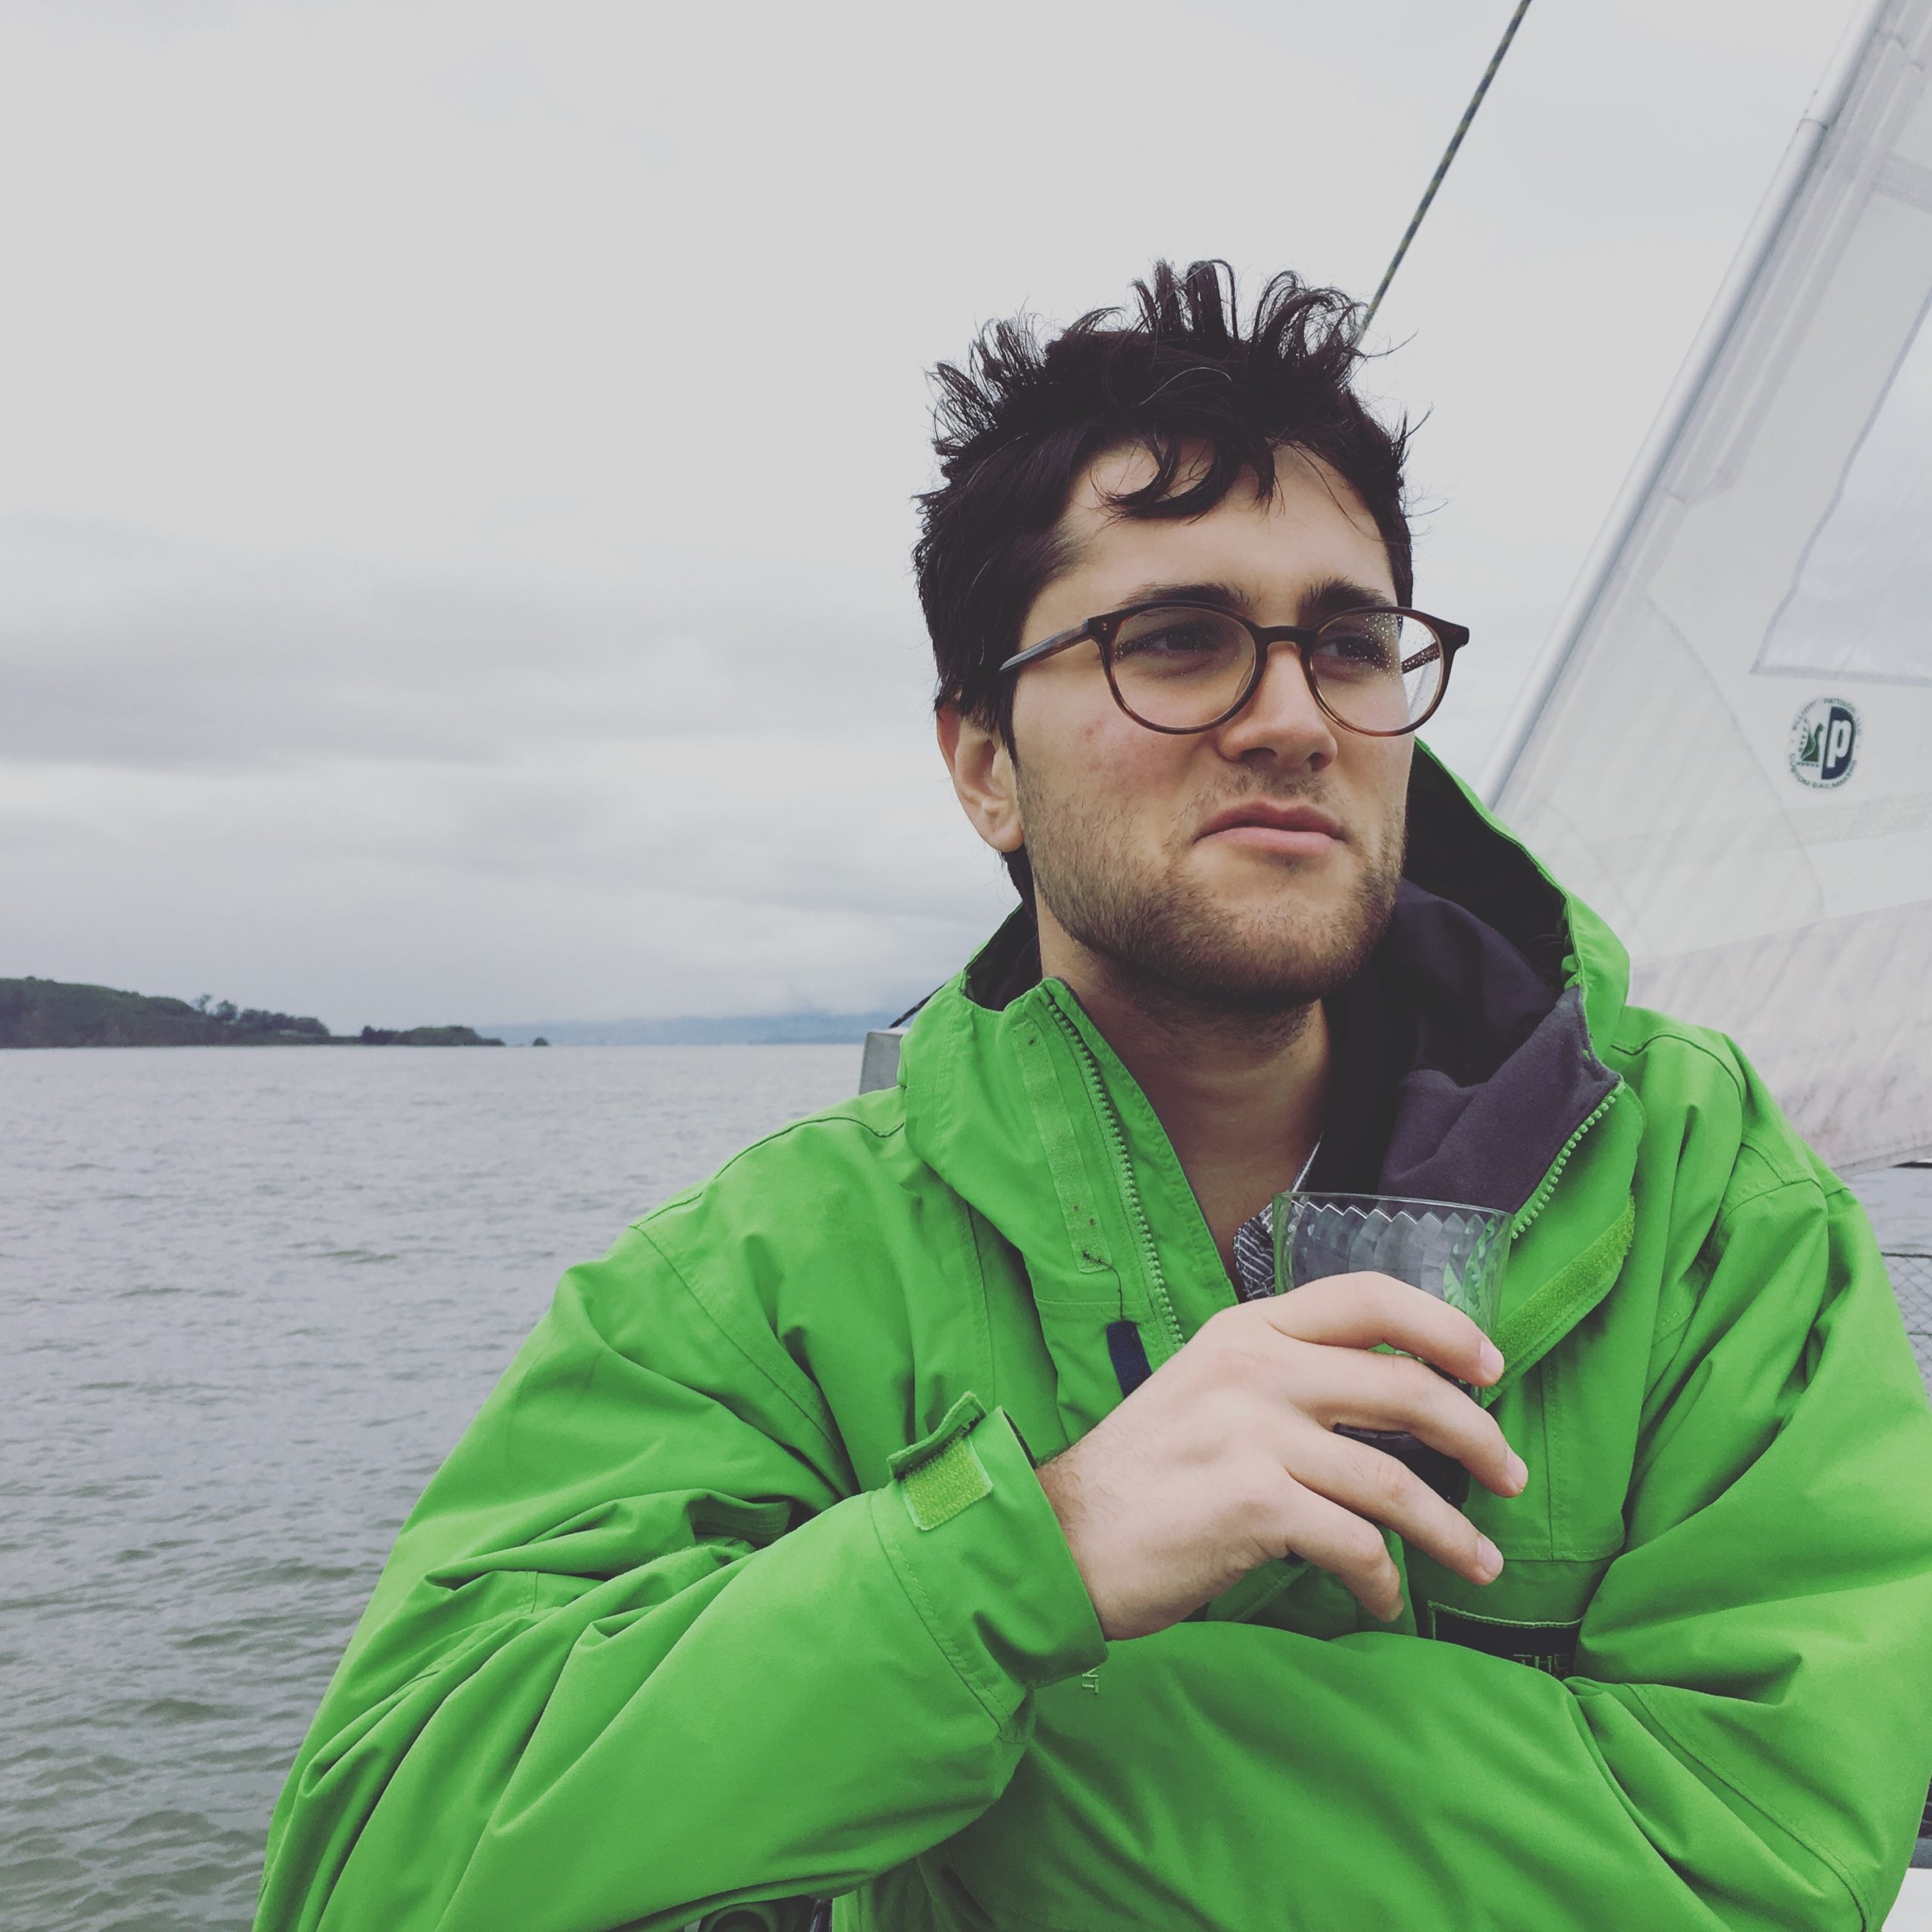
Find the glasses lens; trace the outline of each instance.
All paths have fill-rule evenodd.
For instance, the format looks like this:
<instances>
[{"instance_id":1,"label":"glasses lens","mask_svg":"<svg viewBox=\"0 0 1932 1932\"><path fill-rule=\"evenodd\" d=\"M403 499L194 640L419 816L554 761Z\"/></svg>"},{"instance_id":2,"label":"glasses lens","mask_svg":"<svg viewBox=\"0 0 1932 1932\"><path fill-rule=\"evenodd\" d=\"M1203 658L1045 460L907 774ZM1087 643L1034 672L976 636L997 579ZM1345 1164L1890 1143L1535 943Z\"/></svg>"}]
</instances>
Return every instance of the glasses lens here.
<instances>
[{"instance_id":1,"label":"glasses lens","mask_svg":"<svg viewBox=\"0 0 1932 1932\"><path fill-rule=\"evenodd\" d=\"M1419 619L1391 611L1346 613L1324 625L1309 654L1309 665L1322 700L1336 717L1360 731L1398 734L1427 715L1440 694L1446 673L1447 654L1435 632Z\"/></svg>"},{"instance_id":2,"label":"glasses lens","mask_svg":"<svg viewBox=\"0 0 1932 1932\"><path fill-rule=\"evenodd\" d=\"M1115 633L1111 653L1115 685L1128 709L1147 724L1171 728L1193 728L1211 724L1236 704L1254 664L1254 641L1243 624L1223 613L1177 605L1149 609L1125 620Z\"/></svg>"}]
</instances>

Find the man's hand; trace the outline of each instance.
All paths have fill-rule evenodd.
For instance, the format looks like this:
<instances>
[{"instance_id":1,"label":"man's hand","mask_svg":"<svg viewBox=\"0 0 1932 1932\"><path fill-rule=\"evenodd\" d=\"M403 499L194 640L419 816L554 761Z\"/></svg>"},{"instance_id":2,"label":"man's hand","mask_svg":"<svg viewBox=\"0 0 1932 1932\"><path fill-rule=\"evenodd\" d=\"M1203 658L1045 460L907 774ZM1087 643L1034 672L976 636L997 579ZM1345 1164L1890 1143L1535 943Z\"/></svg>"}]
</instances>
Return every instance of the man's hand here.
<instances>
[{"instance_id":1,"label":"man's hand","mask_svg":"<svg viewBox=\"0 0 1932 1932\"><path fill-rule=\"evenodd\" d=\"M1375 1524L1384 1524L1470 1581L1487 1583L1502 1568L1500 1552L1465 1517L1392 1456L1332 1433L1332 1425L1407 1431L1460 1461L1497 1494L1519 1494L1527 1473L1490 1416L1426 1362L1471 1385L1487 1386L1503 1373L1503 1358L1469 1318L1422 1291L1378 1273L1335 1277L1222 1311L1076 1444L1037 1471L1109 1640L1147 1635L1171 1625L1269 1559L1298 1555L1332 1573L1379 1619L1392 1621L1402 1608L1399 1576ZM1421 1359L1372 1352L1386 1342Z\"/></svg>"}]
</instances>

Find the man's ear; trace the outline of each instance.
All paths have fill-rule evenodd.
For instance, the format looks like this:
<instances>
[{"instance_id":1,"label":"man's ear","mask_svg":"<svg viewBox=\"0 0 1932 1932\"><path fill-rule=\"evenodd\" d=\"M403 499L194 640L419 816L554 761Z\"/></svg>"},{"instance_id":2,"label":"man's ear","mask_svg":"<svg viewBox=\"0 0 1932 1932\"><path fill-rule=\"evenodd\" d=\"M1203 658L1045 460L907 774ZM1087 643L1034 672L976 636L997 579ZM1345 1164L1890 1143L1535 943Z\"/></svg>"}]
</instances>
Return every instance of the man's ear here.
<instances>
[{"instance_id":1,"label":"man's ear","mask_svg":"<svg viewBox=\"0 0 1932 1932\"><path fill-rule=\"evenodd\" d=\"M963 810L982 839L996 851L1009 854L1025 842L1017 794L1017 781L1011 752L995 729L965 715L956 706L949 704L940 706L936 718L937 740Z\"/></svg>"}]
</instances>

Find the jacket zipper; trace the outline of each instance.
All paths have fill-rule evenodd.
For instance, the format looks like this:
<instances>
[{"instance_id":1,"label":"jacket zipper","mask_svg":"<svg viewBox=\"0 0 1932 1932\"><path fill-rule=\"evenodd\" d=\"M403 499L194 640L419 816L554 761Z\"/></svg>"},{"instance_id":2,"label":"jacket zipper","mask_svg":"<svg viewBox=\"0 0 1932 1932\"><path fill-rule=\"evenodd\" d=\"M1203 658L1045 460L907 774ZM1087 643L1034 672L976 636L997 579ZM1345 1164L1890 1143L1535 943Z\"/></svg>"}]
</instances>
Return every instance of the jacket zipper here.
<instances>
[{"instance_id":1,"label":"jacket zipper","mask_svg":"<svg viewBox=\"0 0 1932 1932\"><path fill-rule=\"evenodd\" d=\"M1560 1150L1537 1189L1512 1220L1511 1231L1512 1240L1520 1238L1543 1209L1552 1196L1571 1156L1588 1131L1605 1116L1624 1088L1620 1077L1617 1084L1572 1134Z\"/></svg>"},{"instance_id":2,"label":"jacket zipper","mask_svg":"<svg viewBox=\"0 0 1932 1932\"><path fill-rule=\"evenodd\" d=\"M1184 1343L1127 1155L1124 1134L1091 1051L1069 1018L1056 1005L1052 1008L1055 1021L1075 1051L1091 1096L1102 1121L1138 1241L1157 1316L1172 1350L1177 1352ZM1571 1158L1588 1132L1607 1115L1624 1086L1622 1079L1569 1136L1534 1194L1512 1220L1512 1240L1521 1238L1551 1198Z\"/></svg>"},{"instance_id":3,"label":"jacket zipper","mask_svg":"<svg viewBox=\"0 0 1932 1932\"><path fill-rule=\"evenodd\" d=\"M1091 1096L1102 1121L1139 1244L1155 1309L1172 1352L1178 1352L1184 1341L1168 1292L1150 1228L1144 1213L1128 1157L1124 1132L1094 1057L1078 1029L1056 1004L1053 1009L1055 1020L1075 1050Z\"/></svg>"}]
</instances>

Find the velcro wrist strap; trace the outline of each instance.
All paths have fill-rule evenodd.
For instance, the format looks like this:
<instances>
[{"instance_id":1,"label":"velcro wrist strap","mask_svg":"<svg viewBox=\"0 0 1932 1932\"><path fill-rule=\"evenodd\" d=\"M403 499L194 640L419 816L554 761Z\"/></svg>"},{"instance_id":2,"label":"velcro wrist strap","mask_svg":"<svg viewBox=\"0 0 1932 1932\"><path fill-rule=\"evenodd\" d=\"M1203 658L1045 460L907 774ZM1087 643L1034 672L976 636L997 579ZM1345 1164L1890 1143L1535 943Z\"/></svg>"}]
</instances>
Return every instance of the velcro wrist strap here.
<instances>
[{"instance_id":1,"label":"velcro wrist strap","mask_svg":"<svg viewBox=\"0 0 1932 1932\"><path fill-rule=\"evenodd\" d=\"M934 1529L952 1520L971 1504L992 1494L992 1484L970 1438L971 1431L987 1414L983 1402L969 1390L953 1404L940 1424L921 1440L892 1454L888 1465L915 1526L921 1531Z\"/></svg>"}]
</instances>

